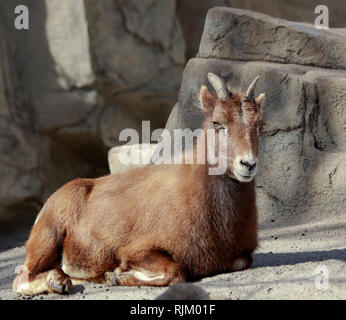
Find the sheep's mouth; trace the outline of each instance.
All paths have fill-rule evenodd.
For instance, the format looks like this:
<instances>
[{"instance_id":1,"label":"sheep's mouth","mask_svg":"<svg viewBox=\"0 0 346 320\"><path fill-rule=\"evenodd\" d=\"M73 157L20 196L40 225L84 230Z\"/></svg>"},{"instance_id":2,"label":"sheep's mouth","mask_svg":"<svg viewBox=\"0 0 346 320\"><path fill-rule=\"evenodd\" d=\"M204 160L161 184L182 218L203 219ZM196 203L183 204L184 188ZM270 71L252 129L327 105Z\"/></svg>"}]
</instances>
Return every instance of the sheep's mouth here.
<instances>
[{"instance_id":1,"label":"sheep's mouth","mask_svg":"<svg viewBox=\"0 0 346 320\"><path fill-rule=\"evenodd\" d=\"M238 181L243 182L249 182L254 178L255 174L251 175L245 175L238 173L240 172L234 171L234 174Z\"/></svg>"}]
</instances>

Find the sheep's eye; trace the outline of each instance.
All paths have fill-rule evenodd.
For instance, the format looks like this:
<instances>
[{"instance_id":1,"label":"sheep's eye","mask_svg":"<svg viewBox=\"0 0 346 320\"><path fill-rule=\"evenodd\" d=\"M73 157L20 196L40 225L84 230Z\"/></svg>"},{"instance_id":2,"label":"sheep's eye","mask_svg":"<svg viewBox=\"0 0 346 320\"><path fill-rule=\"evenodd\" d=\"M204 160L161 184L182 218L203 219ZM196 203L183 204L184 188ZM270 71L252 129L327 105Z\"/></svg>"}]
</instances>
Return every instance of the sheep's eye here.
<instances>
[{"instance_id":1,"label":"sheep's eye","mask_svg":"<svg viewBox=\"0 0 346 320\"><path fill-rule=\"evenodd\" d=\"M219 122L213 121L212 122L215 129L220 130L225 129L225 127L221 124Z\"/></svg>"}]
</instances>

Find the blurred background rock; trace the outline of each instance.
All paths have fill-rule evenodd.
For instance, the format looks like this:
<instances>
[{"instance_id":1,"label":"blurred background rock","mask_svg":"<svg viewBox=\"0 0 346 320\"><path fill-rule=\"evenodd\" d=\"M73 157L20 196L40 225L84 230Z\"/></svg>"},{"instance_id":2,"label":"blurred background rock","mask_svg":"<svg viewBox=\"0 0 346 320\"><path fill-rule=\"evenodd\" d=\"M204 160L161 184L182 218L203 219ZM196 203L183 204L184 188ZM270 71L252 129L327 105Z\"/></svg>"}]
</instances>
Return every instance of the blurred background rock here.
<instances>
[{"instance_id":1,"label":"blurred background rock","mask_svg":"<svg viewBox=\"0 0 346 320\"><path fill-rule=\"evenodd\" d=\"M141 120L151 120L151 130L164 127L173 106L177 102L184 68L187 60L197 55L207 12L213 6L228 6L254 10L290 20L313 23L315 18L314 9L320 1L248 0L100 0L34 0L0 0L0 238L22 239L40 208L49 195L66 182L76 177L95 177L109 172L107 164L107 152L110 147L119 145L118 136L122 129L131 127L141 132ZM329 7L331 27L344 27L346 8L342 1L323 1ZM30 9L30 30L15 30L14 25L14 8L22 3ZM275 191L265 195L267 203L272 202L283 207L292 203L280 204L283 200L276 198ZM329 136L315 125L316 136L324 135L322 143L330 145ZM292 141L293 147L294 158L300 156ZM291 138L299 143L301 135ZM318 121L318 115L310 121ZM275 180L274 175L265 178ZM295 198L292 209L299 199Z\"/></svg>"},{"instance_id":2,"label":"blurred background rock","mask_svg":"<svg viewBox=\"0 0 346 320\"><path fill-rule=\"evenodd\" d=\"M184 37L186 41L186 54L187 58L194 57L198 51L199 44L203 29L206 14L210 8L218 6L223 6L251 10L263 13L268 14L274 17L294 21L313 23L316 17L314 12L314 8L319 5L326 5L329 9L329 26L335 28L346 28L345 17L346 9L343 1L335 0L327 0L323 1L315 0L200 0L196 1L184 0L178 0L177 13L183 29Z\"/></svg>"}]
</instances>

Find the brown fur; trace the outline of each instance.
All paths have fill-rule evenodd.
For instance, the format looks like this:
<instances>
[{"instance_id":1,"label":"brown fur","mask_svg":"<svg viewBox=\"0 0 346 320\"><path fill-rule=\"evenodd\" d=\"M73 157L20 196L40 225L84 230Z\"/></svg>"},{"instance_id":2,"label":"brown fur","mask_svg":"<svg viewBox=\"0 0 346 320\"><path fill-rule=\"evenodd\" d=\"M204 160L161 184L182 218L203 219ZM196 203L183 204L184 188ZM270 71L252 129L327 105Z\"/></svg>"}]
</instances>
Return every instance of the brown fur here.
<instances>
[{"instance_id":1,"label":"brown fur","mask_svg":"<svg viewBox=\"0 0 346 320\"><path fill-rule=\"evenodd\" d=\"M33 227L26 245L27 257L24 266L28 272L21 272L14 283L14 291L30 294L37 291L20 289L18 285L26 276L31 282L50 270L68 264L69 268L62 269L72 278L80 278L78 271L82 271L82 279L92 279L115 270L111 283L121 285L147 285L164 286L188 279L194 279L226 272L234 271L235 260L240 258L245 260L243 269L250 267L252 261L251 254L257 246L257 226L254 182L242 183L233 178L231 162L227 174L216 176L208 176L208 164L153 165L95 179L76 179L66 184L52 195L47 201L40 212L38 221ZM233 95L229 101L220 101L202 87L201 98L206 114L205 129L212 126L211 120L222 122L230 132L229 138L231 145L228 152L231 159L235 153L251 147L257 156L259 105L244 100L244 95ZM150 280L138 278L134 271L144 272ZM251 137L251 145L243 139L247 132ZM47 282L48 288L55 287Z\"/></svg>"}]
</instances>

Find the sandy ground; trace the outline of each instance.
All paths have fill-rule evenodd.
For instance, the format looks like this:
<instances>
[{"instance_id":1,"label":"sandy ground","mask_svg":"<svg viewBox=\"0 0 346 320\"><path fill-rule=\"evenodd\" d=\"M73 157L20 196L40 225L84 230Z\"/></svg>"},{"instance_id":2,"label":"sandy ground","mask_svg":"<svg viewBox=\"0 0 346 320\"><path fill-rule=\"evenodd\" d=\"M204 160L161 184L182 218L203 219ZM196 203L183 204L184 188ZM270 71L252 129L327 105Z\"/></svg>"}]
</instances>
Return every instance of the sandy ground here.
<instances>
[{"instance_id":1,"label":"sandy ground","mask_svg":"<svg viewBox=\"0 0 346 320\"><path fill-rule=\"evenodd\" d=\"M282 227L271 224L260 228L259 233L260 245L254 256L254 265L249 270L206 278L196 284L205 289L211 297L218 299L346 299L346 217L328 219L313 223ZM165 288L139 287L109 287L104 285L89 283L76 285L69 296L61 296L53 294L28 297L17 295L11 290L15 267L23 263L25 250L22 243L0 248L0 299L140 299L153 299L168 289Z\"/></svg>"}]
</instances>

